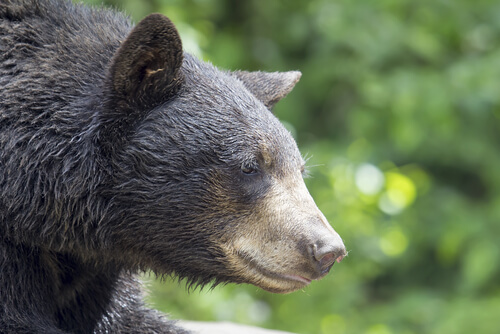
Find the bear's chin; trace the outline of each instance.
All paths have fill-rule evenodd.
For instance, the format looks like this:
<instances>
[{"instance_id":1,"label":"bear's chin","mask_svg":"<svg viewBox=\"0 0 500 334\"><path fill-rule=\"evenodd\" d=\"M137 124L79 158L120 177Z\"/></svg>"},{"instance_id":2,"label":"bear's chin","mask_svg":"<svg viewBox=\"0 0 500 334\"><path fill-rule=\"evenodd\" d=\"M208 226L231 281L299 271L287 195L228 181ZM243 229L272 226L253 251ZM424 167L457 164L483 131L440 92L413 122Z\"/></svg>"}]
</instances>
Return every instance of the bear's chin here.
<instances>
[{"instance_id":1,"label":"bear's chin","mask_svg":"<svg viewBox=\"0 0 500 334\"><path fill-rule=\"evenodd\" d=\"M287 294L301 289L307 286L311 283L311 280L305 278L300 276L290 275L282 275L284 276L271 278L263 279L257 284L253 284L264 290L272 293L283 294Z\"/></svg>"}]
</instances>

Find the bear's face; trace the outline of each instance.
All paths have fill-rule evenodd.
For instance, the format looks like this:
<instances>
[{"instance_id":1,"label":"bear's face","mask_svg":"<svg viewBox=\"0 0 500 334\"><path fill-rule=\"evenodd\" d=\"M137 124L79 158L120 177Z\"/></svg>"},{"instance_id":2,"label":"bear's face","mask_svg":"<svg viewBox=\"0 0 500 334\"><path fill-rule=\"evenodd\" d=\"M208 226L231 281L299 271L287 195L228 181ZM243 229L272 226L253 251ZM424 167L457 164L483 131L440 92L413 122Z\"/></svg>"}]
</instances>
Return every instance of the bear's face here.
<instances>
[{"instance_id":1,"label":"bear's face","mask_svg":"<svg viewBox=\"0 0 500 334\"><path fill-rule=\"evenodd\" d=\"M111 231L117 253L126 254L132 263L161 274L174 274L200 284L228 281L250 283L272 292L288 293L326 275L335 261L340 261L346 254L342 241L316 206L305 186L302 176L305 164L292 137L268 109L290 91L300 76L299 72L273 73L223 72L186 54L183 58L180 42L173 26L166 18L151 15L138 25L118 52L111 70L111 110L125 110L127 117L119 122L109 120L104 131L122 135L119 148L104 145L112 150L113 182L110 196L119 213L112 219L117 222ZM159 37L158 51L151 40ZM148 41L149 50L140 45L142 40ZM140 66L131 65L135 56ZM169 88L155 91L158 85ZM153 37L144 35L153 30ZM116 133L117 125L123 133ZM168 42L161 41L164 34Z\"/></svg>"}]
</instances>

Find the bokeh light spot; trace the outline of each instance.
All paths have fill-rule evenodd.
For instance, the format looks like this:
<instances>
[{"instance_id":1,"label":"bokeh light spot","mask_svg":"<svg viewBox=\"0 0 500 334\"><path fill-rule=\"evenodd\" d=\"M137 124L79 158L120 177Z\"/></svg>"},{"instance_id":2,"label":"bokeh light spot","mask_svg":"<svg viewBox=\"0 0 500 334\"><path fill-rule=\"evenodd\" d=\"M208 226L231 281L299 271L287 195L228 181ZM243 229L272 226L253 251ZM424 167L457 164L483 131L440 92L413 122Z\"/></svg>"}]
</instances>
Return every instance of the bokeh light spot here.
<instances>
[{"instance_id":1,"label":"bokeh light spot","mask_svg":"<svg viewBox=\"0 0 500 334\"><path fill-rule=\"evenodd\" d=\"M384 185L385 179L383 173L375 166L369 163L360 165L356 170L355 175L355 183L358 188L363 194L368 195L372 195L376 194L381 190Z\"/></svg>"},{"instance_id":2,"label":"bokeh light spot","mask_svg":"<svg viewBox=\"0 0 500 334\"><path fill-rule=\"evenodd\" d=\"M383 252L388 256L395 257L401 255L407 249L409 242L407 236L403 233L399 227L395 227L380 237L380 247Z\"/></svg>"},{"instance_id":3,"label":"bokeh light spot","mask_svg":"<svg viewBox=\"0 0 500 334\"><path fill-rule=\"evenodd\" d=\"M337 314L329 314L322 319L321 324L321 333L324 334L336 333L341 334L346 332L346 325L345 321L343 317Z\"/></svg>"},{"instance_id":4,"label":"bokeh light spot","mask_svg":"<svg viewBox=\"0 0 500 334\"><path fill-rule=\"evenodd\" d=\"M399 213L413 203L417 194L416 187L412 180L403 174L392 172L385 173L387 191L380 197L379 204L379 208L385 213L393 215Z\"/></svg>"},{"instance_id":5,"label":"bokeh light spot","mask_svg":"<svg viewBox=\"0 0 500 334\"><path fill-rule=\"evenodd\" d=\"M390 328L384 324L376 324L374 325L373 325L364 333L369 334L390 334L394 333L390 330Z\"/></svg>"}]
</instances>

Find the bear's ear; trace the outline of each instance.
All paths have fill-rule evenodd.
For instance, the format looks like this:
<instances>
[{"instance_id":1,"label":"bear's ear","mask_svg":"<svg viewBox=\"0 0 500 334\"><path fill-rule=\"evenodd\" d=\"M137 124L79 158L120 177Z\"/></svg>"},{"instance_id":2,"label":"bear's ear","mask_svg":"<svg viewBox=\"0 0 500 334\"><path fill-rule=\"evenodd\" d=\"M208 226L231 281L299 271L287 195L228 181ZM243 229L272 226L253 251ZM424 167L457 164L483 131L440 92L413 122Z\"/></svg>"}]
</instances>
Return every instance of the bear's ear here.
<instances>
[{"instance_id":1,"label":"bear's ear","mask_svg":"<svg viewBox=\"0 0 500 334\"><path fill-rule=\"evenodd\" d=\"M288 94L299 80L301 76L301 72L297 71L281 72L258 72L236 71L231 73L242 81L245 87L259 99L269 110L280 100Z\"/></svg>"},{"instance_id":2,"label":"bear's ear","mask_svg":"<svg viewBox=\"0 0 500 334\"><path fill-rule=\"evenodd\" d=\"M166 17L160 14L151 14L138 23L118 49L112 59L105 82L104 91L105 96L104 109L100 115L100 143L109 154L122 141L127 138L131 128L142 116L144 112L151 109L173 97L178 91L183 81L181 70L183 55L181 39L173 23Z\"/></svg>"},{"instance_id":3,"label":"bear's ear","mask_svg":"<svg viewBox=\"0 0 500 334\"><path fill-rule=\"evenodd\" d=\"M183 53L181 39L173 23L166 17L160 14L151 14L138 23L114 55L109 69L107 87L111 92L110 100L114 105L115 112L119 111L127 113L148 110L167 100L176 93L182 81L180 70L183 59Z\"/></svg>"}]
</instances>

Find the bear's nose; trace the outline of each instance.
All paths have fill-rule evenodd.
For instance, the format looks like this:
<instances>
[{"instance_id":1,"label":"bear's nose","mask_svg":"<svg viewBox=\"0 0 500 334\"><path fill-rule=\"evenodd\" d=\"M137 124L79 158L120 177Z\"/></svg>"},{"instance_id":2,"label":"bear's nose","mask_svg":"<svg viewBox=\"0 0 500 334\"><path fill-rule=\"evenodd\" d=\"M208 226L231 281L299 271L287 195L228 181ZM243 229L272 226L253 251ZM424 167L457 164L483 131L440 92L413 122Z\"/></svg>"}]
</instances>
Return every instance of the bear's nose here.
<instances>
[{"instance_id":1,"label":"bear's nose","mask_svg":"<svg viewBox=\"0 0 500 334\"><path fill-rule=\"evenodd\" d=\"M314 259L317 263L317 267L319 270L321 276L327 274L332 266L336 262L340 262L347 254L345 247L340 237L336 234L329 233L324 235L315 242L312 247L312 254Z\"/></svg>"}]
</instances>

